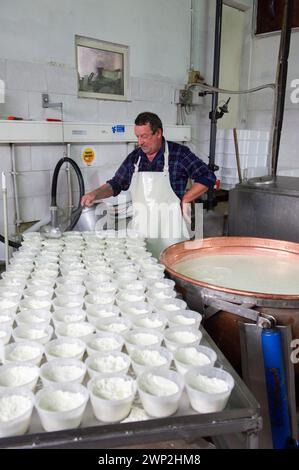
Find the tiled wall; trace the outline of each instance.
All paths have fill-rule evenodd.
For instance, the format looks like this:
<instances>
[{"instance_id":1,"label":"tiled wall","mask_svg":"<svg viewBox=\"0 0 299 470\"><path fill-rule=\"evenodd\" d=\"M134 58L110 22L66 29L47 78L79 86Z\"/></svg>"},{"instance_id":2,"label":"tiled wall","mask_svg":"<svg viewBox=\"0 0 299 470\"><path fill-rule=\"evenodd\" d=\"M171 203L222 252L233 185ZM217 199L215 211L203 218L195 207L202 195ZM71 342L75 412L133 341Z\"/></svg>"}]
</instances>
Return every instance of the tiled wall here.
<instances>
[{"instance_id":1,"label":"tiled wall","mask_svg":"<svg viewBox=\"0 0 299 470\"><path fill-rule=\"evenodd\" d=\"M0 116L13 115L26 119L43 120L50 117L61 118L60 109L42 109L41 93L49 93L50 102L63 102L63 120L71 121L105 123L122 122L131 124L139 112L147 110L158 113L165 124L176 124L176 107L174 103L175 89L180 88L186 79L190 52L190 10L191 0L160 0L159 13L148 0L89 0L85 2L75 0L38 2L34 0L13 0L13 2L2 2L0 20L0 79L4 80L6 85L5 104L0 103ZM128 45L130 49L130 85L128 102L113 102L90 99L78 99L77 92L74 38L76 34L105 41ZM26 221L37 220L44 216L50 204L50 189L53 170L57 162L63 155L63 145L16 145L16 152L21 220ZM105 145L95 145L96 159L91 169L84 167L80 157L83 145L71 146L71 156L81 165L87 190L94 188L112 175L128 152L126 145ZM13 233L15 216L12 186L10 154L9 145L0 145L0 171L7 171L9 215L9 230ZM66 183L62 180L58 185L60 202L66 198ZM0 234L3 224L2 215L2 204L0 199ZM61 172L61 179L66 176Z\"/></svg>"}]
</instances>

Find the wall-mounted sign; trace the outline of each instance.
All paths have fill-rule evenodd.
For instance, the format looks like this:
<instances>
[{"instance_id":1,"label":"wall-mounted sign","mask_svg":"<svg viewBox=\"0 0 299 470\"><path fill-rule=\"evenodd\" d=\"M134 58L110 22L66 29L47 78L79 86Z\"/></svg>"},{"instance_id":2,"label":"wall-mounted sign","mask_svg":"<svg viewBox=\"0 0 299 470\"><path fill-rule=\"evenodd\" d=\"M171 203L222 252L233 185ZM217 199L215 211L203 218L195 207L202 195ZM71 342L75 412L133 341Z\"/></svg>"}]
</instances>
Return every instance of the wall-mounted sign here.
<instances>
[{"instance_id":1,"label":"wall-mounted sign","mask_svg":"<svg viewBox=\"0 0 299 470\"><path fill-rule=\"evenodd\" d=\"M125 125L119 124L112 126L112 132L113 134L120 133L125 133Z\"/></svg>"},{"instance_id":2,"label":"wall-mounted sign","mask_svg":"<svg viewBox=\"0 0 299 470\"><path fill-rule=\"evenodd\" d=\"M95 153L94 149L90 147L87 147L83 149L82 155L82 159L83 161L87 166L91 166L95 158Z\"/></svg>"}]
</instances>

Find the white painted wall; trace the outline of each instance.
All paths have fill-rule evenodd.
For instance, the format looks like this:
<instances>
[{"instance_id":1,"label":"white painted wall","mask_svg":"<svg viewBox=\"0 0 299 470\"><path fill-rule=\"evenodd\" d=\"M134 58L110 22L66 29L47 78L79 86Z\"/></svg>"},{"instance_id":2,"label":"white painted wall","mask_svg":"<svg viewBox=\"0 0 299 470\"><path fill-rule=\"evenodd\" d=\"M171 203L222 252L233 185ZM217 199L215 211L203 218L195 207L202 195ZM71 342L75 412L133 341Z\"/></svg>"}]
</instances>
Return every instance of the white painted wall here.
<instances>
[{"instance_id":1,"label":"white painted wall","mask_svg":"<svg viewBox=\"0 0 299 470\"><path fill-rule=\"evenodd\" d=\"M244 19L245 13L229 6L223 5L222 31L221 42L220 71L220 88L231 90L238 90L240 86L240 76L242 49L244 34ZM219 128L230 129L238 126L239 120L239 95L219 94L219 105L222 105L230 96L229 108L229 112L223 116L219 122Z\"/></svg>"},{"instance_id":2,"label":"white painted wall","mask_svg":"<svg viewBox=\"0 0 299 470\"><path fill-rule=\"evenodd\" d=\"M298 55L299 39L299 31L292 31L291 46L289 61L288 82L286 94L284 122L282 133L279 160L279 168L299 168L299 135L298 131L299 125L299 103L295 104L291 102L291 94L294 90L291 86L291 82L295 79L299 79L299 59ZM275 81L277 60L280 40L280 36L277 34L265 37L253 37L250 82L250 86L256 86L261 84ZM257 129L269 129L271 125L273 102L273 92L267 91L251 96L248 102L248 114L247 125L252 128Z\"/></svg>"},{"instance_id":3,"label":"white painted wall","mask_svg":"<svg viewBox=\"0 0 299 470\"><path fill-rule=\"evenodd\" d=\"M64 120L69 121L131 123L139 112L147 110L158 113L165 124L176 124L177 112L174 101L176 89L181 87L186 81L190 60L190 16L191 0L80 0L11 0L1 2L0 29L0 79L4 80L6 85L5 103L0 105L0 116L15 115L27 119L42 120L48 117L61 118L60 109L43 109L41 105L41 93L49 92L50 102L63 102ZM130 46L130 102L115 102L77 98L74 38L75 34ZM21 217L24 222L41 218L49 206L51 178L55 164L63 155L62 145L17 145L16 152L21 210ZM87 189L91 189L111 176L127 154L126 145L95 145L97 157L94 166L83 170ZM0 145L0 171L7 171L9 206L9 229L13 233L15 215L12 190L10 150L8 145ZM72 157L82 165L80 158L82 146L72 146ZM66 198L65 181L59 184L60 198ZM2 225L2 206L0 198L0 234Z\"/></svg>"},{"instance_id":4,"label":"white painted wall","mask_svg":"<svg viewBox=\"0 0 299 470\"><path fill-rule=\"evenodd\" d=\"M244 11L244 29L245 35L243 39L241 61L239 89L246 89L267 83L273 83L275 79L280 37L276 34L265 37L254 36L252 32L253 13L252 8L253 4L252 0L225 0L226 4L237 7ZM279 169L291 168L289 169L299 168L299 103L292 103L290 97L295 90L290 86L292 81L299 78L299 57L297 52L299 45L299 31L293 31L292 36L289 63L288 84L286 96L284 123L282 134L279 162ZM192 56L195 69L199 69L208 83L212 83L214 35L215 9L215 2L203 0L199 2L196 2L194 10L197 18L194 34L194 45L192 49ZM264 90L254 94L240 96L238 128L269 131L271 126L273 99L273 92L269 90ZM208 116L211 106L211 97L202 98L199 106L193 109L191 114L184 117L184 122L192 125L193 145L195 151L207 161L209 150L210 123ZM299 96L299 81L297 85L297 99ZM197 91L196 88L192 90L195 97Z\"/></svg>"}]
</instances>

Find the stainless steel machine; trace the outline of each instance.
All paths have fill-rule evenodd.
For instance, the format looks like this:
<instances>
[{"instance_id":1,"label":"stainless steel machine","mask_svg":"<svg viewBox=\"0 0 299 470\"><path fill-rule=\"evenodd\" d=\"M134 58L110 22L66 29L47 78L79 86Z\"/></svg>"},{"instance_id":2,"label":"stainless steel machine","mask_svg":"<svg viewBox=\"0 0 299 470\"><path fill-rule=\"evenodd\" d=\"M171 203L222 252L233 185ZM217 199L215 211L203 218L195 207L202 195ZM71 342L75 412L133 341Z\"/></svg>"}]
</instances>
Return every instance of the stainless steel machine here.
<instances>
[{"instance_id":1,"label":"stainless steel machine","mask_svg":"<svg viewBox=\"0 0 299 470\"><path fill-rule=\"evenodd\" d=\"M229 198L229 236L245 236L267 238L299 242L299 178L282 176L278 176L267 184L259 184L260 179L258 178L240 184L230 191Z\"/></svg>"}]
</instances>

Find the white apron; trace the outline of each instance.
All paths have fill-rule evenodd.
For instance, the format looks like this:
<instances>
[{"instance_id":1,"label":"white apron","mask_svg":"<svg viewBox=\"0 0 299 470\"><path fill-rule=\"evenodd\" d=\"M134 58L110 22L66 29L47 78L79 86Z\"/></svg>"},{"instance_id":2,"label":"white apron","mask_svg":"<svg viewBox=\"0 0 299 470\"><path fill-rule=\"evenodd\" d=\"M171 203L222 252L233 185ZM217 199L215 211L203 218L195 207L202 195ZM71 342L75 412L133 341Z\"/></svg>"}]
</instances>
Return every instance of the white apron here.
<instances>
[{"instance_id":1,"label":"white apron","mask_svg":"<svg viewBox=\"0 0 299 470\"><path fill-rule=\"evenodd\" d=\"M139 172L138 169L141 157L140 156L135 166L131 184L129 189L131 193L133 210L133 218L130 224L130 228L147 238L147 248L155 257L159 259L160 253L167 247L178 242L189 239L189 233L181 211L180 200L173 191L170 184L168 163L169 159L169 150L167 141L165 141L164 168L162 172Z\"/></svg>"}]
</instances>

